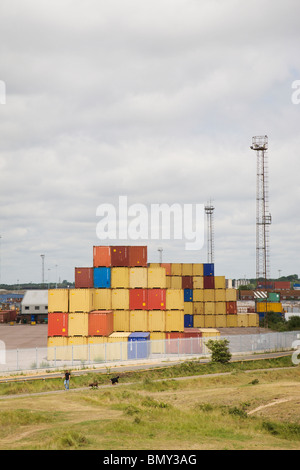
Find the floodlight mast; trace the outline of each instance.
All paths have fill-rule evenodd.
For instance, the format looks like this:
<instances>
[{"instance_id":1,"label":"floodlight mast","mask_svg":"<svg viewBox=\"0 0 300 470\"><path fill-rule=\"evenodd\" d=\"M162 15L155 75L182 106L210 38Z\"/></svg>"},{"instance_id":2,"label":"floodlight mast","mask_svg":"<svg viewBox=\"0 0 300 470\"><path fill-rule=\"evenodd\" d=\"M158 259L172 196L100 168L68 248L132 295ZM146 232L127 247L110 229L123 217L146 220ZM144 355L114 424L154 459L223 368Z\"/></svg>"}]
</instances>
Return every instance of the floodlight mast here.
<instances>
[{"instance_id":1,"label":"floodlight mast","mask_svg":"<svg viewBox=\"0 0 300 470\"><path fill-rule=\"evenodd\" d=\"M256 136L252 138L252 145L250 148L256 152L257 162L256 198L256 277L257 287L259 286L261 281L263 281L265 290L267 288L267 284L270 274L269 236L269 227L272 221L271 215L268 208L269 203L268 188L268 162L267 158L268 142L268 138L266 134L265 136ZM265 322L267 327L267 312L265 312Z\"/></svg>"}]
</instances>

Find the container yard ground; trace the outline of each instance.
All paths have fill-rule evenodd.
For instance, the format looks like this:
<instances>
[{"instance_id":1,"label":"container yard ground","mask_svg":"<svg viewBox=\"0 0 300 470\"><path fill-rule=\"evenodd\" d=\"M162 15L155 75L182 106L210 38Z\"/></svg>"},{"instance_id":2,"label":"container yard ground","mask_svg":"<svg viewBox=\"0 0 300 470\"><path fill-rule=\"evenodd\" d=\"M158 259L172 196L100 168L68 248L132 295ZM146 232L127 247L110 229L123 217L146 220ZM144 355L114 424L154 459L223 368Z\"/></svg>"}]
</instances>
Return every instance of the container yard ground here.
<instances>
[{"instance_id":1,"label":"container yard ground","mask_svg":"<svg viewBox=\"0 0 300 470\"><path fill-rule=\"evenodd\" d=\"M16 324L12 325L8 324L0 324L0 340L4 342L6 349L17 349L38 348L47 347L48 324L37 324L33 325L29 324ZM260 334L271 333L270 329L254 327L243 327L241 328L217 328L220 332L221 336L252 334Z\"/></svg>"}]
</instances>

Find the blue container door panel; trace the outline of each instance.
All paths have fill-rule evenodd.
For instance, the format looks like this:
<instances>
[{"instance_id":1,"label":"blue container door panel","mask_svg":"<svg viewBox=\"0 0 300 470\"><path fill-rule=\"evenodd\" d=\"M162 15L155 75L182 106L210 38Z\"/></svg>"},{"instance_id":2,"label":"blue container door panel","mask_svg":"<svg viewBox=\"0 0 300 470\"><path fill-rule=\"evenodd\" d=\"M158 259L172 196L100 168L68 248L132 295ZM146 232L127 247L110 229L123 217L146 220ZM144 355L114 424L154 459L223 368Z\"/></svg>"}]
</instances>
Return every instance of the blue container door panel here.
<instances>
[{"instance_id":1,"label":"blue container door panel","mask_svg":"<svg viewBox=\"0 0 300 470\"><path fill-rule=\"evenodd\" d=\"M192 302L193 300L193 290L191 289L184 289L184 302Z\"/></svg>"},{"instance_id":2,"label":"blue container door panel","mask_svg":"<svg viewBox=\"0 0 300 470\"><path fill-rule=\"evenodd\" d=\"M193 315L187 314L185 314L184 317L184 327L186 328L193 327Z\"/></svg>"},{"instance_id":3,"label":"blue container door panel","mask_svg":"<svg viewBox=\"0 0 300 470\"><path fill-rule=\"evenodd\" d=\"M94 268L94 288L110 288L111 286L111 270L110 268L102 267L97 267L99 268Z\"/></svg>"},{"instance_id":4,"label":"blue container door panel","mask_svg":"<svg viewBox=\"0 0 300 470\"><path fill-rule=\"evenodd\" d=\"M147 358L149 355L149 343L150 335L149 333L142 336L138 336L134 333L128 337L128 359L138 359ZM138 334L142 335L142 332Z\"/></svg>"},{"instance_id":5,"label":"blue container door panel","mask_svg":"<svg viewBox=\"0 0 300 470\"><path fill-rule=\"evenodd\" d=\"M202 274L205 276L214 276L214 263L205 263L203 266L204 273Z\"/></svg>"}]
</instances>

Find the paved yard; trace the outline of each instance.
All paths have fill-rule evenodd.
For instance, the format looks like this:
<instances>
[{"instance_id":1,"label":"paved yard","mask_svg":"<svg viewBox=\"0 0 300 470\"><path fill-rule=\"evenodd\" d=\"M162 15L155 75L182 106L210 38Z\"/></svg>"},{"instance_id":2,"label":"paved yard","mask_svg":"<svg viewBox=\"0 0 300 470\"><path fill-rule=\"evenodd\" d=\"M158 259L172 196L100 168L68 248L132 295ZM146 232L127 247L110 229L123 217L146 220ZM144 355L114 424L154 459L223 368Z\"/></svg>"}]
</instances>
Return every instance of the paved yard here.
<instances>
[{"instance_id":1,"label":"paved yard","mask_svg":"<svg viewBox=\"0 0 300 470\"><path fill-rule=\"evenodd\" d=\"M4 342L6 349L20 349L47 347L48 324L38 324L34 325L28 324L16 324L12 325L8 324L0 324L0 340Z\"/></svg>"}]
</instances>

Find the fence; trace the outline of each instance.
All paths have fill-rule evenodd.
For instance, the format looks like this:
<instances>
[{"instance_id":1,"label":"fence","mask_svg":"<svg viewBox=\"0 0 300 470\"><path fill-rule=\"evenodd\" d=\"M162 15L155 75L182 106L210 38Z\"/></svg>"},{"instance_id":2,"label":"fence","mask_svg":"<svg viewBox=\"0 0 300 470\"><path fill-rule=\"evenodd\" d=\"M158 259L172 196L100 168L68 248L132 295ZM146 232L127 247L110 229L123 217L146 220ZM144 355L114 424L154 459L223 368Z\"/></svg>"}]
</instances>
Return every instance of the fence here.
<instances>
[{"instance_id":1,"label":"fence","mask_svg":"<svg viewBox=\"0 0 300 470\"><path fill-rule=\"evenodd\" d=\"M210 352L206 345L209 339L218 340L226 338L229 342L229 349L232 354L275 352L293 349L293 344L300 336L300 332L295 331L291 332L245 335L237 335L217 337L195 338L182 338L166 340L139 341L133 342L106 343L64 346L58 346L47 348L38 348L7 350L1 349L0 354L0 373L11 372L17 372L41 369L54 369L70 367L76 367L99 365L107 363L120 362L124 363L132 361L184 359L198 358L210 358Z\"/></svg>"}]
</instances>

